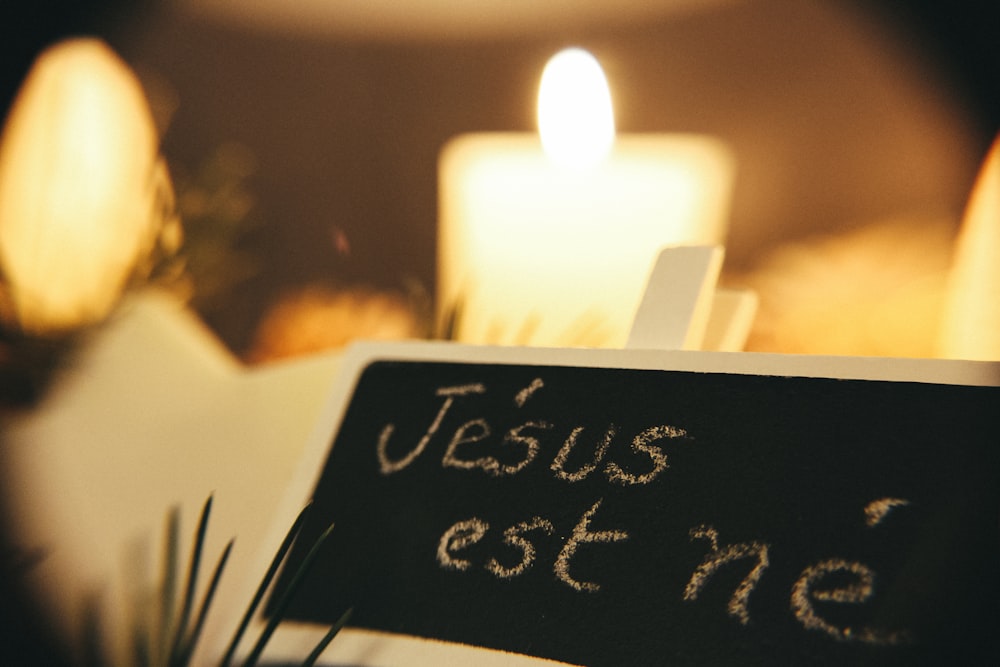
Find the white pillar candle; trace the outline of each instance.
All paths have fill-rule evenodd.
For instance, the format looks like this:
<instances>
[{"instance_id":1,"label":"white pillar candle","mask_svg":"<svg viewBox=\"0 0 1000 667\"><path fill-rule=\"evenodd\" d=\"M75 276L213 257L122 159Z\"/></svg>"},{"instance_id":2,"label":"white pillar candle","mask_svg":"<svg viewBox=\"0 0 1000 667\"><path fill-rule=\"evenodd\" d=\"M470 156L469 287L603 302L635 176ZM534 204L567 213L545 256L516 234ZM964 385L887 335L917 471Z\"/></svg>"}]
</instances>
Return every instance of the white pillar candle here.
<instances>
[{"instance_id":1,"label":"white pillar candle","mask_svg":"<svg viewBox=\"0 0 1000 667\"><path fill-rule=\"evenodd\" d=\"M576 76L577 89L583 89L591 107L565 111L566 121L552 120L545 105L555 96L554 76L543 75L539 114L542 132L571 129L578 134L562 142L573 154L547 155L541 136L527 133L486 133L458 136L444 148L440 161L438 288L438 317L443 326L452 321L452 335L462 342L548 346L623 347L646 280L661 247L670 245L723 243L733 170L732 156L722 141L697 135L640 134L615 137L607 86L597 65L598 79ZM596 62L583 51L571 50L572 57L591 73ZM587 127L579 122L581 116L612 124ZM546 134L545 148L554 143ZM557 97L565 108L565 95Z\"/></svg>"}]
</instances>

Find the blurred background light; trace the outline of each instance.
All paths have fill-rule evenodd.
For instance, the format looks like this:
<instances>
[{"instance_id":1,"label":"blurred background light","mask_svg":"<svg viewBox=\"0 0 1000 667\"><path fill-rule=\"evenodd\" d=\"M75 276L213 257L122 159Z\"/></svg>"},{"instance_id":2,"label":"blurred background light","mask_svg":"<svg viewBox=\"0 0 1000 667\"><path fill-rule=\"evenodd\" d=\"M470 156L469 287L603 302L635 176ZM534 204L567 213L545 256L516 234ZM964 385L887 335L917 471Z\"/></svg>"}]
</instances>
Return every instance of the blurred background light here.
<instances>
[{"instance_id":1,"label":"blurred background light","mask_svg":"<svg viewBox=\"0 0 1000 667\"><path fill-rule=\"evenodd\" d=\"M804 3L793 0L591 0L539 2L432 0L406 2L225 0L8 3L2 11L21 13L4 22L3 99L9 99L38 49L59 36L84 32L102 36L143 75L164 133L163 150L181 186L223 146L238 146L253 166L243 182L255 223L242 230L234 247L255 264L220 300L200 311L234 351L248 351L260 322L283 301L323 291L389 294L419 312L434 289L437 152L455 134L480 131L532 131L538 75L550 55L570 43L587 47L602 62L610 82L621 132L691 132L715 135L734 147L738 164L724 280L737 281L816 304L834 301L816 290L838 286L838 298L856 304L872 293L872 280L888 280L906 290L905 303L932 297L975 174L999 124L1000 57L991 47L986 10L970 0L953 3L837 0ZM881 351L856 337L828 345L794 342L784 334L796 328L787 307L762 293L762 320L754 346L802 351ZM905 269L883 276L878 249L862 258L849 239L875 227L899 229L913 241ZM841 255L827 256L824 239L851 247L849 276ZM831 308L811 316L845 319ZM803 251L794 261L785 261L795 247ZM781 342L766 332L782 328Z\"/></svg>"}]
</instances>

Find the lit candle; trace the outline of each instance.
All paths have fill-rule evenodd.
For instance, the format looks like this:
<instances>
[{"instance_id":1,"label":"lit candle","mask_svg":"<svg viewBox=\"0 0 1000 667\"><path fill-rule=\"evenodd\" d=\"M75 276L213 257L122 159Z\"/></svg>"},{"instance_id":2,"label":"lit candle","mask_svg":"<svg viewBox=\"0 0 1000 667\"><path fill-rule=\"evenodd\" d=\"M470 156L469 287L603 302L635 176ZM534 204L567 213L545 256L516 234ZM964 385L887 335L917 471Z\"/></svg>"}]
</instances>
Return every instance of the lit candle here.
<instances>
[{"instance_id":1,"label":"lit candle","mask_svg":"<svg viewBox=\"0 0 1000 667\"><path fill-rule=\"evenodd\" d=\"M165 164L158 154L158 134L142 86L128 65L104 43L94 38L74 38L53 45L40 54L20 90L5 125L0 146L0 260L4 297L0 306L0 317L7 326L34 335L57 335L102 321L112 309L131 278L141 271L162 233L180 234L178 223L168 214L173 194Z\"/></svg>"},{"instance_id":2,"label":"lit candle","mask_svg":"<svg viewBox=\"0 0 1000 667\"><path fill-rule=\"evenodd\" d=\"M440 211L438 271L438 315L440 324L461 342L547 346L623 347L653 261L663 246L689 244L720 244L724 241L733 168L731 153L720 141L705 136L656 134L615 136L610 93L599 64L585 51L573 48L556 55L545 68L539 92L539 134L490 133L463 135L450 141L440 156Z\"/></svg>"},{"instance_id":3,"label":"lit candle","mask_svg":"<svg viewBox=\"0 0 1000 667\"><path fill-rule=\"evenodd\" d=\"M947 282L939 354L946 358L981 360L1000 360L1000 135L998 135L981 167L964 214Z\"/></svg>"}]
</instances>

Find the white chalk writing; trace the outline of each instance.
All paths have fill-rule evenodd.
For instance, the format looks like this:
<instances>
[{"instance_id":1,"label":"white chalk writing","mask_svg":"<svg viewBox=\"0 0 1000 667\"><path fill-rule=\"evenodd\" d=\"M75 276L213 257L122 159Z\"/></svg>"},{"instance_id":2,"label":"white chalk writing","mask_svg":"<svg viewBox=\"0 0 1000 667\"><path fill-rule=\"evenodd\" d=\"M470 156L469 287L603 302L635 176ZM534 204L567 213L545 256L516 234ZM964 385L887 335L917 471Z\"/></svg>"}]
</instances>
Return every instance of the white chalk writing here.
<instances>
[{"instance_id":1,"label":"white chalk writing","mask_svg":"<svg viewBox=\"0 0 1000 667\"><path fill-rule=\"evenodd\" d=\"M861 563L835 558L822 561L806 568L792 587L791 607L796 618L807 629L821 631L839 641L886 645L890 645L908 641L908 634L904 632L889 632L866 627L855 629L849 626L838 627L819 616L814 609L813 601L831 602L843 604L862 604L871 598L874 590L875 574L869 567ZM824 578L837 573L845 573L853 576L853 581L845 586L831 589L817 588Z\"/></svg>"},{"instance_id":2,"label":"white chalk writing","mask_svg":"<svg viewBox=\"0 0 1000 667\"><path fill-rule=\"evenodd\" d=\"M521 551L521 560L515 565L510 567L503 566L496 558L491 558L486 566L489 571L501 578L510 578L520 575L531 566L535 558L536 550L533 544L524 538L523 534L532 530L542 530L548 535L552 535L554 528L553 524L546 519L537 516L529 520L508 528L504 532L504 543Z\"/></svg>"},{"instance_id":3,"label":"white chalk writing","mask_svg":"<svg viewBox=\"0 0 1000 667\"><path fill-rule=\"evenodd\" d=\"M376 452L381 474L386 475L397 472L405 468L425 450L431 438L440 426L446 414L454 402L454 397L477 393L484 393L487 389L481 384L470 384L437 389L436 395L447 397L442 405L428 430L409 453L400 459L394 461L389 458L387 450L389 441L395 429L395 425L390 423L383 428L377 441Z\"/></svg>"},{"instance_id":4,"label":"white chalk writing","mask_svg":"<svg viewBox=\"0 0 1000 667\"><path fill-rule=\"evenodd\" d=\"M880 524L894 508L908 505L909 501L904 499L896 498L882 498L871 502L864 508L865 522L868 527L874 527Z\"/></svg>"},{"instance_id":5,"label":"white chalk writing","mask_svg":"<svg viewBox=\"0 0 1000 667\"><path fill-rule=\"evenodd\" d=\"M602 461L616 433L615 425L611 424L606 430L604 436L596 448L592 459L589 463L582 465L574 472L570 473L565 470L565 466L570 455L575 447L580 434L585 430L582 426L574 428L551 463L550 468L555 474L557 478L571 482L576 482L586 478Z\"/></svg>"},{"instance_id":6,"label":"white chalk writing","mask_svg":"<svg viewBox=\"0 0 1000 667\"><path fill-rule=\"evenodd\" d=\"M454 557L452 552L464 549L480 541L485 535L489 528L488 524L476 518L458 522L450 527L442 536L439 542L437 550L437 560L443 568L466 571L471 565L471 561Z\"/></svg>"},{"instance_id":7,"label":"white chalk writing","mask_svg":"<svg viewBox=\"0 0 1000 667\"><path fill-rule=\"evenodd\" d=\"M609 462L605 468L610 481L618 484L627 485L645 484L653 480L664 470L669 466L666 454L658 447L650 443L665 438L678 438L687 435L684 430L671 426L665 425L647 428L636 436L632 442L632 449L634 453L648 455L653 465L651 470L643 474L637 475L623 470L619 464L614 462Z\"/></svg>"},{"instance_id":8,"label":"white chalk writing","mask_svg":"<svg viewBox=\"0 0 1000 667\"><path fill-rule=\"evenodd\" d=\"M504 421L475 415L488 388L480 382L436 388L434 395L442 400L425 431L413 446L392 444L398 423L386 423L378 434L375 450L380 474L391 475L401 472L432 447L441 453L440 466L449 471L469 471L497 479L515 476L556 450L546 470L539 462L534 474L551 475L559 482L574 485L589 479L573 489L586 491L594 481L618 487L644 486L664 478L671 465L668 455L673 440L693 440L685 428L658 422L622 434L620 424L561 424L532 415L544 402L527 403L547 386L541 378L535 378L514 393L513 404L520 417ZM448 527L437 541L436 560L441 569L467 574L475 568L501 580L513 580L534 569L530 577L549 576L579 593L592 594L602 591L601 575L589 569L609 562L607 558L577 558L579 550L632 540L632 529L624 527L594 529L604 498L596 499L570 529L569 519L559 527L546 517L525 512L503 530L491 533L491 524L478 516L461 520ZM874 570L863 562L837 557L815 559L815 554L791 585L789 608L802 628L823 634L839 642L891 645L913 641L906 630L883 629L846 621L849 606L833 613L830 605L865 605L875 597L877 578ZM689 542L706 541L709 546L687 581L681 598L689 604L697 601L723 570L744 575L728 599L726 614L742 626L751 624L750 601L758 587L772 587L780 574L769 574L766 583L761 583L778 547L759 539L722 544L716 527L701 523L688 531ZM863 506L864 525L875 530L910 500L886 495ZM607 487L605 495L628 493L627 489ZM551 571L535 567L538 560L550 562ZM793 575L777 585L785 592Z\"/></svg>"},{"instance_id":9,"label":"white chalk writing","mask_svg":"<svg viewBox=\"0 0 1000 667\"><path fill-rule=\"evenodd\" d=\"M596 543L612 543L628 539L628 533L623 530L590 531L590 524L603 501L599 498L579 519L568 539L563 539L564 544L553 564L553 573L558 580L578 591L591 593L600 590L601 586L597 582L577 580L570 572L572 560L581 545ZM512 566L503 565L497 557L491 557L484 565L485 569L499 578L508 579L522 575L535 562L537 548L524 535L536 530L552 537L556 528L548 519L536 516L508 528L504 532L503 543L518 550L521 554L520 561ZM442 568L466 572L472 565L470 560L456 557L455 553L481 541L489 529L489 524L484 520L475 517L455 523L447 529L438 541L437 560Z\"/></svg>"},{"instance_id":10,"label":"white chalk writing","mask_svg":"<svg viewBox=\"0 0 1000 667\"><path fill-rule=\"evenodd\" d=\"M570 574L570 563L579 545L590 543L607 543L616 542L628 539L628 533L622 530L611 530L593 531L589 529L591 521L604 499L599 499L594 504L581 518L574 529L571 537L565 544L554 564L554 571L557 578L578 591L595 592L600 590L600 585L594 582L588 582L579 581Z\"/></svg>"},{"instance_id":11,"label":"white chalk writing","mask_svg":"<svg viewBox=\"0 0 1000 667\"><path fill-rule=\"evenodd\" d=\"M703 525L690 530L691 539L709 539L711 546L710 551L692 575L685 589L683 598L689 601L697 599L699 593L710 577L722 566L733 561L749 558L756 558L756 564L738 586L728 602L728 613L738 619L741 624L747 624L750 619L748 608L749 597L769 563L769 545L759 541L727 545L720 548L718 541L718 532L712 527Z\"/></svg>"},{"instance_id":12,"label":"white chalk writing","mask_svg":"<svg viewBox=\"0 0 1000 667\"><path fill-rule=\"evenodd\" d=\"M523 407L527 401L533 394L544 386L544 384L541 378L535 378L530 384L516 394L514 399L515 405L519 408Z\"/></svg>"},{"instance_id":13,"label":"white chalk writing","mask_svg":"<svg viewBox=\"0 0 1000 667\"><path fill-rule=\"evenodd\" d=\"M493 427L486 418L478 417L461 422L447 441L440 465L445 468L469 471L479 470L494 478L516 475L534 462L542 452L543 443L539 436L529 431L558 431L556 424L542 419L527 420L495 435ZM608 482L623 486L644 485L656 480L668 466L667 455L657 441L689 437L686 430L672 425L660 424L642 429L630 442L630 451L640 458L625 465L615 460L605 463L604 470ZM389 453L389 443L396 431L396 423L388 423L380 431L375 447L380 473L387 476L402 471L423 454L460 397L487 393L485 385L477 383L438 388L434 395L445 397L430 425L414 446L403 456L394 459ZM588 462L581 454L583 462L573 471L566 470L584 432L584 426L573 426L548 467L557 479L572 483L585 479L603 463L619 431L612 422L596 443ZM514 395L514 405L522 409L530 398L545 386L542 378L536 378Z\"/></svg>"}]
</instances>

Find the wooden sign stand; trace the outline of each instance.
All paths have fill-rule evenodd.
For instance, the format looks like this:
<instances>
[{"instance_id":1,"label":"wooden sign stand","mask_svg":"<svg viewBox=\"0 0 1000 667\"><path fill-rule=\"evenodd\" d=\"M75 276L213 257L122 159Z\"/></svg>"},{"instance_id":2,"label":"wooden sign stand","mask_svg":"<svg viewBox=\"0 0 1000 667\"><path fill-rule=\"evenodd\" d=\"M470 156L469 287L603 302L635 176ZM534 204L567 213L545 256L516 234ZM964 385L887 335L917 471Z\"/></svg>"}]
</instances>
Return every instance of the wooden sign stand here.
<instances>
[{"instance_id":1,"label":"wooden sign stand","mask_svg":"<svg viewBox=\"0 0 1000 667\"><path fill-rule=\"evenodd\" d=\"M756 295L747 290L721 290L716 287L723 261L724 251L720 246L682 246L663 248L655 261L626 343L626 349L673 349L723 351L742 351L756 310Z\"/></svg>"}]
</instances>

